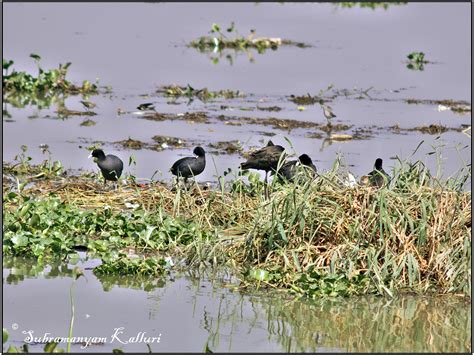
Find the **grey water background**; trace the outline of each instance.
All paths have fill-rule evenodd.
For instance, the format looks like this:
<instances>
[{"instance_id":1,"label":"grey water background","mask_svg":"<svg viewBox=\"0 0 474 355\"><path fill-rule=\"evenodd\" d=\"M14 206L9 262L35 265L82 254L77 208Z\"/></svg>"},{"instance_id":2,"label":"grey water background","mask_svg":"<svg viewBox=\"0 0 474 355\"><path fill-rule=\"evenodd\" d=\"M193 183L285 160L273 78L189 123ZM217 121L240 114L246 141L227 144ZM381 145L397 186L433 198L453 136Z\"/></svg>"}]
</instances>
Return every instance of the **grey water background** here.
<instances>
[{"instance_id":1,"label":"grey water background","mask_svg":"<svg viewBox=\"0 0 474 355\"><path fill-rule=\"evenodd\" d=\"M140 332L146 337L159 337L160 342L149 343L153 352L203 352L206 346L210 351L275 352L343 352L352 351L375 352L443 352L470 351L471 330L470 303L457 296L404 296L393 299L378 297L353 297L349 299L296 300L290 295L266 291L240 292L233 289L239 284L232 276L225 273L210 274L194 272L183 274L173 272L160 278L141 281L135 276L105 277L96 278L90 269L99 262L83 256L77 265L58 264L39 266L25 260L8 258L4 263L3 278L4 298L3 305L4 311L3 326L11 333L9 343L19 346L29 337L66 337L69 327L71 308L69 291L72 283L72 269L76 266L85 269L85 276L78 279L73 291L75 310L73 337L105 338L102 344L81 345L73 344L71 349L76 352L111 352L115 347L126 351L148 352L148 348L140 336ZM32 343L31 350L40 351L45 344ZM66 344L61 342L60 347L66 348Z\"/></svg>"},{"instance_id":2,"label":"grey water background","mask_svg":"<svg viewBox=\"0 0 474 355\"><path fill-rule=\"evenodd\" d=\"M374 159L382 156L388 171L395 163L393 157L409 158L420 142L424 142L414 157L423 159L431 169L437 169L436 155L425 155L443 144L441 164L445 176L451 174L465 164L470 164L470 137L457 131L431 135L414 132L395 134L385 128L396 124L408 128L435 123L451 127L470 124L470 115L459 116L448 110L439 112L436 105L407 105L403 98L471 100L471 64L470 5L461 3L414 3L375 10L358 8L344 9L331 4L247 3L211 4L127 3L106 4L4 3L3 57L14 60L16 69L34 73L37 69L29 53L39 53L43 67L50 68L70 61L69 79L77 83L99 77L101 85L111 85L113 93L90 98L98 104L95 127L81 127L84 117L57 118L54 108L39 111L31 106L22 109L8 108L13 120L3 121L3 161L11 161L25 144L35 163L45 159L38 145L49 144L53 159L61 160L66 168L97 170L84 147L91 141L115 142L129 137L147 142L155 135L175 136L203 145L206 150L210 142L239 139L247 148L264 144L272 132L274 142L289 147L284 137L291 140L296 154L307 152L321 171L330 169L337 153L342 153L351 171L357 176L370 172ZM124 280L111 280L108 289L86 269L87 280L79 278L76 290L77 319L74 334L94 336L99 333L110 337L114 327L124 326L131 337L141 330L151 334L162 333L160 346L151 346L154 351L202 351L207 342L213 351L346 351L409 351L413 350L466 351L470 336L470 307L453 297L439 302L425 297L397 300L389 304L383 299L354 299L321 302L288 300L262 293L251 295L234 292L212 279L176 275L175 281L165 281L162 287L151 290L117 286ZM373 88L375 97L394 101L356 100L339 96L331 105L338 116L334 123L352 124L354 128L381 127L370 139L336 142L326 147L323 139L308 138L312 130L296 129L290 132L256 125L229 126L215 121L205 124L176 121L149 121L132 114L117 115L117 108L133 112L139 103L154 101L158 112L179 113L201 111L230 115L285 118L325 123L320 106L308 106L300 112L287 95L315 94L331 84L340 89ZM21 264L3 269L4 323L16 345L20 345L25 337L19 331L29 329L66 336L70 317L69 289L72 279L66 275L46 277L41 272L26 277L20 282L8 282L9 275L22 275ZM314 47L305 49L286 47L260 55L254 52L254 62L249 61L246 54L237 55L232 66L222 57L217 65L208 56L185 46L189 41L207 33L214 22L226 27L232 20L244 36L254 27L261 36L280 37L310 43ZM157 152L149 150L127 150L105 143L105 152L119 155L126 163L133 154L138 165L126 168L126 172L148 178L157 170L162 171L154 178L169 179L168 169L177 158L191 153L192 148ZM190 104L170 105L154 92L160 85L189 84L196 88L240 90L253 95L243 100L220 100L206 104L196 100ZM197 181L212 181L228 167L237 168L242 156L213 154L208 156L208 167ZM423 72L406 69L405 56L412 51L422 51L436 64L426 64ZM283 108L280 112L238 111L219 110L221 104L233 106L277 105ZM404 319L412 337L392 331L399 320ZM69 97L65 103L69 109L82 110L79 97ZM86 348L91 351L109 351L118 344L105 344ZM148 351L143 343L124 346L124 351ZM434 343L426 342L425 332L433 332ZM282 313L270 313L268 305L275 305ZM337 324L328 314L340 314ZM361 328L339 326L352 322ZM400 313L396 318L390 311L395 309ZM10 329L13 323L20 325L17 330Z\"/></svg>"},{"instance_id":3,"label":"grey water background","mask_svg":"<svg viewBox=\"0 0 474 355\"><path fill-rule=\"evenodd\" d=\"M333 4L241 3L220 4L162 3L124 4L5 4L3 51L5 58L13 59L17 70L37 71L35 64L28 55L33 52L42 55L42 65L47 68L70 61L70 79L79 83L84 79L93 80L99 76L101 85L112 85L113 94L90 98L98 104L95 127L81 127L81 116L58 120L54 110L10 109L14 122L4 122L3 160L10 161L19 153L21 144L29 145L29 154L38 162L45 158L38 145L49 144L53 159L60 159L67 168L97 170L84 147L94 141L115 142L131 138L149 142L154 135L174 136L205 146L211 142L239 139L246 149L264 144L268 138L263 132L274 134L273 141L290 148L284 137L291 140L296 155L307 152L321 171L330 169L337 153L342 153L352 172L358 177L371 170L375 157L383 158L387 169L395 165L394 157L409 158L420 142L425 141L413 159L420 158L433 170L438 166L436 155L425 155L433 151L433 146L442 146L442 171L448 176L470 161L470 138L462 133L449 131L438 136L412 132L396 135L384 128L398 124L405 129L435 123L455 128L470 123L470 115L459 116L450 111L438 112L437 105L407 105L402 98L470 100L470 30L469 5L461 3L408 4L381 9L341 8ZM133 115L117 115L117 108L132 112L142 102L155 102L157 111L175 113L208 111L208 107L197 100L190 105L167 105L165 99L154 94L157 86L188 83L196 88L232 89L254 94L250 99L263 106L278 105L284 109L279 112L262 112L218 111L214 114L285 118L325 123L320 105L307 106L301 113L287 95L315 94L332 83L337 89L374 88L375 96L396 101L373 101L338 98L331 104L337 116L335 123L354 125L354 129L375 126L382 127L371 139L336 142L326 147L323 139L306 138L312 130L297 129L290 132L254 125L228 126L221 123L193 124L181 121L148 122ZM315 47L306 49L285 47L260 55L255 52L253 64L242 52L231 65L223 58L215 66L208 56L184 45L190 41L208 33L213 22L226 26L235 21L239 33L246 35L252 27L262 36L275 36L306 42ZM160 173L155 178L170 179L168 169L179 156L191 154L192 148L157 152L149 150L125 150L110 144L105 146L106 152L115 153L127 162L131 154L137 158L137 167L127 167L126 172L149 179L157 169ZM208 167L199 179L203 181L213 181L228 168L236 170L243 157L213 154L208 157ZM437 63L425 65L425 71L409 71L404 62L409 52L424 51L428 59ZM69 97L66 102L69 109L83 110L78 97Z\"/></svg>"}]
</instances>

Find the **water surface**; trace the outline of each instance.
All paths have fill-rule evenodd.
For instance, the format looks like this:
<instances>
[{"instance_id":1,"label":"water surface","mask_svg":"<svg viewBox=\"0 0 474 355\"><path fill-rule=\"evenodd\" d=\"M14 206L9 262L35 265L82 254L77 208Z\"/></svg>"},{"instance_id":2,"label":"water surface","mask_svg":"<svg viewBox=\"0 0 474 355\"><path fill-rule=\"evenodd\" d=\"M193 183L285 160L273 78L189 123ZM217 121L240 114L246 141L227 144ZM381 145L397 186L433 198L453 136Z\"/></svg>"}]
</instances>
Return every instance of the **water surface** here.
<instances>
[{"instance_id":1,"label":"water surface","mask_svg":"<svg viewBox=\"0 0 474 355\"><path fill-rule=\"evenodd\" d=\"M35 163L44 159L38 145L49 144L53 159L60 159L67 168L97 170L84 148L97 141L104 142L106 151L117 154L126 162L132 154L137 158L137 167L127 167L125 171L148 179L158 169L158 179L170 179L169 168L178 157L191 154L192 147L197 144L212 152L207 144L228 140L240 140L245 150L263 145L273 133L272 141L283 145L297 155L305 152L311 156L321 171L329 169L338 153L344 154L352 172L358 177L371 170L375 158L382 157L388 170L395 165L394 157L409 158L420 142L425 142L413 159L424 159L432 170L439 166L435 155L429 155L435 146L443 146L442 171L448 176L470 161L470 137L460 132L449 131L438 136L414 132L395 134L387 128L396 125L405 128L434 124L455 128L470 124L470 115L456 115L451 110L439 112L436 105L408 105L404 98L470 100L470 29L469 4L447 3L391 5L386 9L341 8L333 4L245 3L218 4L164 3L128 4L5 4L4 41L3 46L5 58L14 59L17 70L37 71L29 53L41 54L43 66L48 67L71 61L70 79L77 82L99 78L102 85L112 85L113 93L92 98L98 105L94 119L98 123L91 127L79 126L86 117L70 117L64 120L57 120L56 107L38 112L35 108L16 109L7 106L14 122L4 122L3 160L11 161L19 151L22 144L28 145ZM219 114L266 118L273 117L325 123L320 105L307 106L305 111L297 111L297 105L287 100L289 95L315 94L331 85L338 89L370 89L369 94L380 101L338 97L331 105L337 115L334 123L350 125L350 129L337 133L352 134L359 129L372 129L369 139L327 143L326 137L307 138L318 131L307 129L285 130L256 125L228 126L211 118L209 123L189 123L178 120L161 122L147 121L132 114L117 115L117 110L133 111L142 102L154 102L158 112L178 113L203 111L215 116ZM311 48L284 47L264 54L253 53L253 63L244 52L236 55L232 65L223 57L215 65L208 55L186 47L188 42L208 33L213 22L225 27L235 21L237 30L245 36L254 27L258 35L287 38L312 44ZM239 90L254 96L241 100L203 104L197 100L188 105L185 99L178 105L167 104L167 100L154 94L157 87L170 84L191 85L196 88ZM125 150L111 143L131 138L151 143L154 135L176 136L188 142L185 149L156 152L148 150ZM235 169L243 159L239 154L221 155L210 153L208 167L199 179L210 182L229 167ZM422 72L406 69L405 56L412 51L423 51L434 64L427 64ZM281 106L281 112L240 111L239 106ZM78 96L66 99L68 109L82 110ZM230 110L219 110L221 103L230 106ZM293 143L294 151L289 146L285 137Z\"/></svg>"},{"instance_id":2,"label":"water surface","mask_svg":"<svg viewBox=\"0 0 474 355\"><path fill-rule=\"evenodd\" d=\"M159 337L161 342L150 344L153 351L202 352L206 346L213 351L253 352L339 352L343 351L374 352L455 352L470 351L471 330L470 303L456 296L425 297L406 296L390 300L379 297L364 297L318 300L296 300L289 295L262 290L244 294L237 290L238 283L229 273L179 273L174 271L162 278L142 280L136 277L95 277L91 270L98 262L84 257L78 265L85 269L85 276L78 279L74 289L75 319L73 336L106 338L104 344L94 344L82 349L80 344L72 345L75 351L109 352L116 347L128 352L149 350L144 342L121 344L117 338L124 342L142 332L149 337ZM35 261L5 258L3 271L4 317L3 325L10 333L10 343L20 346L31 330L34 336L67 336L70 317L70 292L73 265L55 264L39 267ZM31 349L42 348L41 344L32 344ZM123 333L116 333L115 329L123 327ZM15 330L11 329L13 324L19 327Z\"/></svg>"}]
</instances>

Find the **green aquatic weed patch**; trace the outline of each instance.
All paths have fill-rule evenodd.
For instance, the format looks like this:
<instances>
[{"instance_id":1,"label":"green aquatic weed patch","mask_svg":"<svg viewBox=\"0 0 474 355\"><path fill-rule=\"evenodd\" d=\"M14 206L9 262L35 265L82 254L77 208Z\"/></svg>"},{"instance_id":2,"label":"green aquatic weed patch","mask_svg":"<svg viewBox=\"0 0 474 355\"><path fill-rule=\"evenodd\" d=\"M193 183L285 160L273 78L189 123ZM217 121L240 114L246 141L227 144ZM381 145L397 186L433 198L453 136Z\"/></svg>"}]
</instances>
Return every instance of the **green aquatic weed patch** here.
<instances>
[{"instance_id":1,"label":"green aquatic weed patch","mask_svg":"<svg viewBox=\"0 0 474 355\"><path fill-rule=\"evenodd\" d=\"M224 32L219 24L213 23L209 32L212 36L202 36L198 39L190 42L187 46L198 49L200 52L215 51L221 51L225 49L230 49L244 51L248 49L256 49L260 53L264 53L266 49L276 50L278 47L283 45L294 46L301 48L305 48L310 47L310 45L302 42L297 42L290 40L273 37L255 37L256 31L255 29L251 29L249 35L245 37L239 34L233 22ZM233 38L227 37L232 33L236 34Z\"/></svg>"},{"instance_id":2,"label":"green aquatic weed patch","mask_svg":"<svg viewBox=\"0 0 474 355\"><path fill-rule=\"evenodd\" d=\"M421 52L411 52L411 53L407 55L408 61L407 68L412 70L416 70L423 71L424 69L424 64L430 63L429 61L425 60L425 53Z\"/></svg>"},{"instance_id":3,"label":"green aquatic weed patch","mask_svg":"<svg viewBox=\"0 0 474 355\"><path fill-rule=\"evenodd\" d=\"M5 211L4 226L3 251L5 255L24 256L30 256L39 258L52 257L66 258L79 247L86 249L90 254L100 257L105 261L112 261L123 249L130 248L141 254L153 254L159 251L166 251L175 247L184 246L190 243L197 235L196 228L192 222L181 221L176 218L172 218L163 213L156 214L147 212L142 209L136 209L129 212L116 212L105 206L100 209L81 209L73 204L67 203L54 196L32 197L10 192L4 198ZM109 269L123 270L125 264L119 263Z\"/></svg>"},{"instance_id":4,"label":"green aquatic weed patch","mask_svg":"<svg viewBox=\"0 0 474 355\"><path fill-rule=\"evenodd\" d=\"M141 275L154 276L162 274L165 270L163 266L166 264L163 259L147 258L132 258L122 257L112 261L106 261L94 269L94 273L97 275L123 274L124 275Z\"/></svg>"},{"instance_id":5,"label":"green aquatic weed patch","mask_svg":"<svg viewBox=\"0 0 474 355\"><path fill-rule=\"evenodd\" d=\"M19 71L12 69L14 64L12 60L3 59L2 91L5 102L15 107L24 107L28 105L34 105L40 108L46 108L55 103L60 107L64 105L64 98L70 95L93 95L98 93L98 82L93 83L85 79L81 85L74 84L66 78L71 63L59 64L58 68L52 69L44 69L40 64L41 57L36 54L29 55L34 60L38 68L37 76L24 71Z\"/></svg>"},{"instance_id":6,"label":"green aquatic weed patch","mask_svg":"<svg viewBox=\"0 0 474 355\"><path fill-rule=\"evenodd\" d=\"M191 99L198 98L199 100L206 101L218 98L232 99L245 97L244 93L238 90L225 90L211 91L206 88L196 89L191 86L188 83L186 87L175 85L162 86L157 92L169 97L177 98L181 97L185 97L191 100Z\"/></svg>"}]
</instances>

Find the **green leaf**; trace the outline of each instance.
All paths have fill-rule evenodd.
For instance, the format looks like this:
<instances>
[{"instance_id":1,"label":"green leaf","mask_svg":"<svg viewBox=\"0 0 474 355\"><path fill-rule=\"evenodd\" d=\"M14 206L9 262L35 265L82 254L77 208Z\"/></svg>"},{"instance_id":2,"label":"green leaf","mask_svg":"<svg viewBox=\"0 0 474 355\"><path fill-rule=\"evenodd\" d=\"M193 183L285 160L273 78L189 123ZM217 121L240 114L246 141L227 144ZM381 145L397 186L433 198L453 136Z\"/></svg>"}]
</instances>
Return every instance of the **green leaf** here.
<instances>
[{"instance_id":1,"label":"green leaf","mask_svg":"<svg viewBox=\"0 0 474 355\"><path fill-rule=\"evenodd\" d=\"M3 61L3 68L4 70L8 70L8 69L14 62L12 60L6 61L4 58Z\"/></svg>"},{"instance_id":2,"label":"green leaf","mask_svg":"<svg viewBox=\"0 0 474 355\"><path fill-rule=\"evenodd\" d=\"M21 247L28 245L28 241L29 241L27 237L23 235L16 235L12 237L11 240L14 245Z\"/></svg>"},{"instance_id":3,"label":"green leaf","mask_svg":"<svg viewBox=\"0 0 474 355\"><path fill-rule=\"evenodd\" d=\"M19 350L15 347L12 345L11 344L7 351L7 353L19 353Z\"/></svg>"},{"instance_id":4,"label":"green leaf","mask_svg":"<svg viewBox=\"0 0 474 355\"><path fill-rule=\"evenodd\" d=\"M54 342L50 342L46 344L44 348L44 352L47 353L53 353L55 349L58 344L59 343Z\"/></svg>"},{"instance_id":5,"label":"green leaf","mask_svg":"<svg viewBox=\"0 0 474 355\"><path fill-rule=\"evenodd\" d=\"M220 26L218 24L214 23L213 23L211 28L211 32L220 32Z\"/></svg>"},{"instance_id":6,"label":"green leaf","mask_svg":"<svg viewBox=\"0 0 474 355\"><path fill-rule=\"evenodd\" d=\"M281 222L279 222L277 226L278 231L282 239L286 242L288 242L288 240L286 236L285 230Z\"/></svg>"},{"instance_id":7,"label":"green leaf","mask_svg":"<svg viewBox=\"0 0 474 355\"><path fill-rule=\"evenodd\" d=\"M209 340L208 340L205 345L204 352L205 353L213 353L213 352L209 347L209 343L208 345Z\"/></svg>"},{"instance_id":8,"label":"green leaf","mask_svg":"<svg viewBox=\"0 0 474 355\"><path fill-rule=\"evenodd\" d=\"M42 60L40 59L42 58L38 55L34 53L31 53L30 56L32 58L36 61Z\"/></svg>"},{"instance_id":9,"label":"green leaf","mask_svg":"<svg viewBox=\"0 0 474 355\"><path fill-rule=\"evenodd\" d=\"M233 32L235 29L235 24L236 23L232 22L230 27L228 29L227 27L227 32Z\"/></svg>"},{"instance_id":10,"label":"green leaf","mask_svg":"<svg viewBox=\"0 0 474 355\"><path fill-rule=\"evenodd\" d=\"M3 343L4 345L7 341L9 336L8 332L4 327L3 330Z\"/></svg>"},{"instance_id":11,"label":"green leaf","mask_svg":"<svg viewBox=\"0 0 474 355\"><path fill-rule=\"evenodd\" d=\"M261 269L252 269L250 272L250 276L254 278L259 281L267 281L270 279L270 275L268 271Z\"/></svg>"}]
</instances>

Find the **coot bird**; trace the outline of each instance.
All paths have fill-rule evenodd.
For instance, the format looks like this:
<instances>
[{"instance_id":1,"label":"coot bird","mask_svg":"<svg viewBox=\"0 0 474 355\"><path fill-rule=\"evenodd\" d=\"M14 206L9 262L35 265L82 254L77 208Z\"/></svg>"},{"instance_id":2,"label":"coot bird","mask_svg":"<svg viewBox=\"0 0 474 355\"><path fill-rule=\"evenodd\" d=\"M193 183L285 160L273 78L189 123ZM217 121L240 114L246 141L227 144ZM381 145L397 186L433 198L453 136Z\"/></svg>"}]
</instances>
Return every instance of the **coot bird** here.
<instances>
[{"instance_id":1,"label":"coot bird","mask_svg":"<svg viewBox=\"0 0 474 355\"><path fill-rule=\"evenodd\" d=\"M368 176L369 183L373 186L381 187L389 183L390 179L390 176L386 173L382 167L383 162L381 158L377 158L374 165L374 170L369 173Z\"/></svg>"},{"instance_id":2,"label":"coot bird","mask_svg":"<svg viewBox=\"0 0 474 355\"><path fill-rule=\"evenodd\" d=\"M274 145L270 139L266 146L251 153L250 153L249 157L246 162L241 163L241 168L245 170L248 169L265 170L265 194L268 199L267 182L268 184L268 171L276 171L278 166L279 161L284 152L284 148L279 145Z\"/></svg>"},{"instance_id":3,"label":"coot bird","mask_svg":"<svg viewBox=\"0 0 474 355\"><path fill-rule=\"evenodd\" d=\"M281 177L289 181L293 181L293 180L296 175L298 171L298 166L301 165L306 167L310 169L312 177L317 170L310 157L306 153L299 156L298 160L290 161L286 162L280 169L278 173Z\"/></svg>"},{"instance_id":4,"label":"coot bird","mask_svg":"<svg viewBox=\"0 0 474 355\"><path fill-rule=\"evenodd\" d=\"M170 170L172 174L178 177L184 177L186 184L188 177L196 176L200 174L204 171L206 165L205 154L205 150L199 146L194 148L193 152L197 157L188 157L182 158L176 161L172 166Z\"/></svg>"},{"instance_id":5,"label":"coot bird","mask_svg":"<svg viewBox=\"0 0 474 355\"><path fill-rule=\"evenodd\" d=\"M104 178L104 187L107 181L117 181L120 177L122 173L123 169L123 161L115 155L110 154L106 156L102 149L95 149L89 156L89 158L93 157L95 162L97 163L101 171Z\"/></svg>"}]
</instances>

